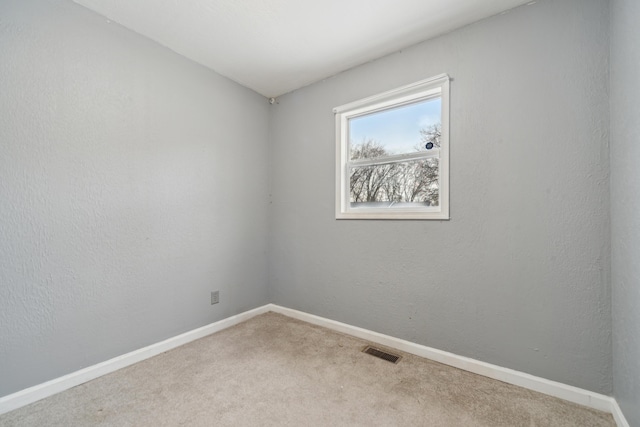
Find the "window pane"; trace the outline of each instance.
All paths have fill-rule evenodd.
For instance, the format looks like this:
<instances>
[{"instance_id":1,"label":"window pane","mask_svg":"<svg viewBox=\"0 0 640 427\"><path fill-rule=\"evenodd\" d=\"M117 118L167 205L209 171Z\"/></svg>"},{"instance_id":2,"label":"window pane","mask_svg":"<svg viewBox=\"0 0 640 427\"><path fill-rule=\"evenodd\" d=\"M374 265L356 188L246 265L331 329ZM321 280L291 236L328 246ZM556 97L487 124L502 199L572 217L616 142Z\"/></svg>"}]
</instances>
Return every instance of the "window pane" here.
<instances>
[{"instance_id":1,"label":"window pane","mask_svg":"<svg viewBox=\"0 0 640 427\"><path fill-rule=\"evenodd\" d=\"M349 150L350 160L366 158L374 158L391 155L404 154L427 150L426 145L431 142L430 148L440 146L441 122L441 98L435 98L377 112L349 119Z\"/></svg>"},{"instance_id":2,"label":"window pane","mask_svg":"<svg viewBox=\"0 0 640 427\"><path fill-rule=\"evenodd\" d=\"M364 207L398 207L439 206L439 158L430 158L413 161L371 166L353 167L350 171L350 204L351 208Z\"/></svg>"}]
</instances>

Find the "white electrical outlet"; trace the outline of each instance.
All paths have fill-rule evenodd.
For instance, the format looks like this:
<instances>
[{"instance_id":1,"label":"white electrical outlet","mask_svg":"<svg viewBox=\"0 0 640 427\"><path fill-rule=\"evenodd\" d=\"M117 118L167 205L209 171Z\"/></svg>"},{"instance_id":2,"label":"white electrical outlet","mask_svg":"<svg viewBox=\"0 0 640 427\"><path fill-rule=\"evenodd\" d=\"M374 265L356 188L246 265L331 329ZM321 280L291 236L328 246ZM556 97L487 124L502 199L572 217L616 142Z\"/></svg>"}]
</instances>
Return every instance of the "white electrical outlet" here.
<instances>
[{"instance_id":1,"label":"white electrical outlet","mask_svg":"<svg viewBox=\"0 0 640 427\"><path fill-rule=\"evenodd\" d=\"M219 291L212 291L211 294L211 305L219 303Z\"/></svg>"}]
</instances>

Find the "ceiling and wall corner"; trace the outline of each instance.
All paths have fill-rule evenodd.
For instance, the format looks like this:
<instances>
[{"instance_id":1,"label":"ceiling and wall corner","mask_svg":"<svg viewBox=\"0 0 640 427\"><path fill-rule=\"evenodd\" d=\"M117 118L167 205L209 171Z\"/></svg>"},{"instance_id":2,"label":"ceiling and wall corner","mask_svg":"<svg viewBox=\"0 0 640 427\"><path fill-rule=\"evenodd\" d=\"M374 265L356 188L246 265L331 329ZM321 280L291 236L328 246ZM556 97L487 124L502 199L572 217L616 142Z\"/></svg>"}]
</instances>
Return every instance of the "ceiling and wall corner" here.
<instances>
[{"instance_id":1,"label":"ceiling and wall corner","mask_svg":"<svg viewBox=\"0 0 640 427\"><path fill-rule=\"evenodd\" d=\"M369 0L330 0L314 1L284 0L195 0L185 1L163 0L73 0L78 3L203 65L267 97L275 97L414 44L525 3L536 3L529 0L399 0L383 2L373 2Z\"/></svg>"}]
</instances>

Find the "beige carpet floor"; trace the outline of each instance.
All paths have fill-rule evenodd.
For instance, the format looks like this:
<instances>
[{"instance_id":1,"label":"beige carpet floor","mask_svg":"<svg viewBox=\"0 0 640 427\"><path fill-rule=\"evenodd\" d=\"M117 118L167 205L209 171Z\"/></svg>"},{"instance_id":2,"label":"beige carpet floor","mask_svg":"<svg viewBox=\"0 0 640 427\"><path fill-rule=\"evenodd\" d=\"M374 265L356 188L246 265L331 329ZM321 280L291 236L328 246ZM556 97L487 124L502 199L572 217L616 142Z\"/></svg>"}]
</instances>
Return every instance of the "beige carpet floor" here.
<instances>
[{"instance_id":1,"label":"beige carpet floor","mask_svg":"<svg viewBox=\"0 0 640 427\"><path fill-rule=\"evenodd\" d=\"M403 353L397 365L362 353L365 341L273 313L267 313L228 329L17 410L0 416L1 426L300 426L615 426L611 415Z\"/></svg>"}]
</instances>

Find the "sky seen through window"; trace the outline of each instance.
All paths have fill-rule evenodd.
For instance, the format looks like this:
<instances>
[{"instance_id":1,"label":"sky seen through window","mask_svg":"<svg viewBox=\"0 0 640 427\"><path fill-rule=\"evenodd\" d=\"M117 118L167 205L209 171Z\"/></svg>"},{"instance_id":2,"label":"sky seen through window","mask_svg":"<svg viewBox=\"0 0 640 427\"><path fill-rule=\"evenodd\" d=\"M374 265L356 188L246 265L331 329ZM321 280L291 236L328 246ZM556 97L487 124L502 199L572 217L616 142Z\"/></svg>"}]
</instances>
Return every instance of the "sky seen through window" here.
<instances>
[{"instance_id":1,"label":"sky seen through window","mask_svg":"<svg viewBox=\"0 0 640 427\"><path fill-rule=\"evenodd\" d=\"M350 119L349 124L349 139L353 145L361 144L367 140L373 140L384 146L389 154L400 154L414 152L416 146L421 145L421 139L420 130L441 122L441 99L437 98L418 102Z\"/></svg>"}]
</instances>

